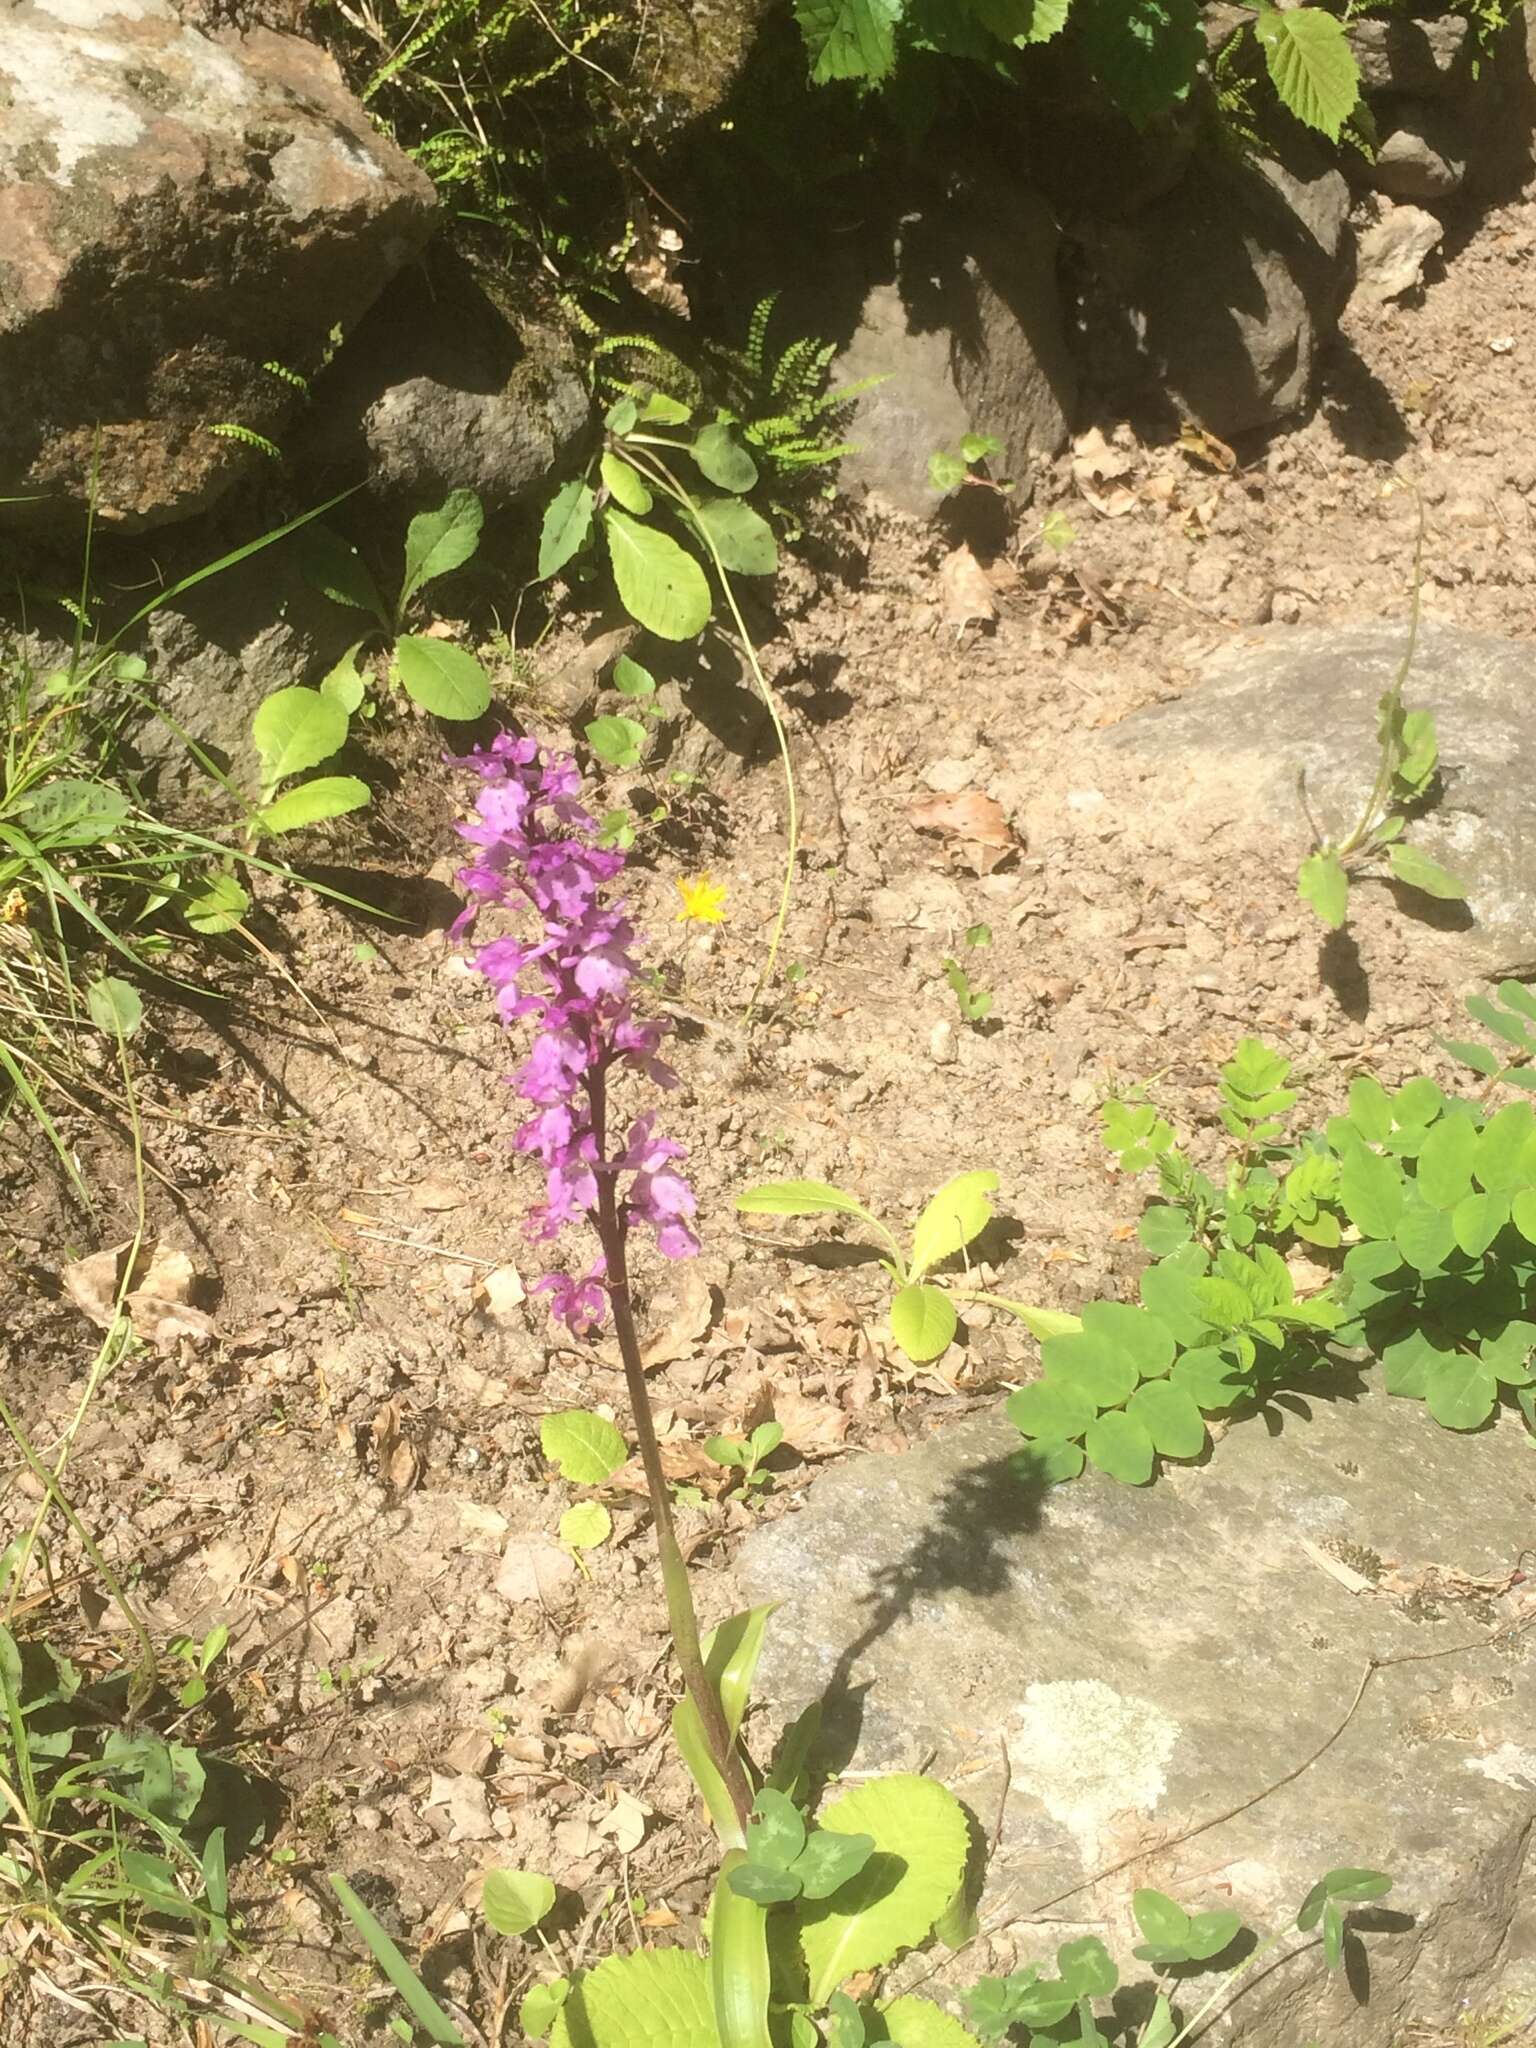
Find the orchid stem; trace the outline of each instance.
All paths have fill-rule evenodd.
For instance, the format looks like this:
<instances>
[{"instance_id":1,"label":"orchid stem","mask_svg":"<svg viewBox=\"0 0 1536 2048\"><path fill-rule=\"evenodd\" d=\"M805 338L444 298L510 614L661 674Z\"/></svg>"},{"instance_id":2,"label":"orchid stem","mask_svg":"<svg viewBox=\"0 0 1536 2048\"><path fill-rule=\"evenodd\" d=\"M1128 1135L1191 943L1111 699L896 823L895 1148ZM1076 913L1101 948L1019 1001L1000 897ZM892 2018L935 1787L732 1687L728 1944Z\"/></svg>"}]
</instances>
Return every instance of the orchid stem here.
<instances>
[{"instance_id":1,"label":"orchid stem","mask_svg":"<svg viewBox=\"0 0 1536 2048\"><path fill-rule=\"evenodd\" d=\"M627 1229L616 1194L616 1169L600 1163L597 1169L597 1230L606 1261L606 1278L631 1409L652 1512L671 1635L687 1696L691 1699L742 1829L746 1829L753 1806L752 1794L719 1695L707 1674L686 1564L676 1534L633 1314L627 1268ZM606 1081L600 1067L589 1071L587 1084L599 1161L605 1155Z\"/></svg>"}]
</instances>

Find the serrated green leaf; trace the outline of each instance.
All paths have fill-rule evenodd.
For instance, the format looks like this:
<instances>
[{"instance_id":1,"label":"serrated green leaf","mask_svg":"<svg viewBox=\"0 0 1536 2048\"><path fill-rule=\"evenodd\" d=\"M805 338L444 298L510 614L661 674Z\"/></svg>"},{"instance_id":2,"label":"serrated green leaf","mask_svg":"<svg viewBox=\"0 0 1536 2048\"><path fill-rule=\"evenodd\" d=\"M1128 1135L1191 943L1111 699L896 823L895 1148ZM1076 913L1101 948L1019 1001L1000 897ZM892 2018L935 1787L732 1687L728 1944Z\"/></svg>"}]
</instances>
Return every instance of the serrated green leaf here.
<instances>
[{"instance_id":1,"label":"serrated green leaf","mask_svg":"<svg viewBox=\"0 0 1536 2048\"><path fill-rule=\"evenodd\" d=\"M442 639L408 635L395 641L393 666L410 699L431 714L452 721L471 721L483 715L491 701L490 681L476 657L467 650Z\"/></svg>"},{"instance_id":2,"label":"serrated green leaf","mask_svg":"<svg viewBox=\"0 0 1536 2048\"><path fill-rule=\"evenodd\" d=\"M701 429L694 439L691 452L702 474L720 489L736 494L750 490L758 480L757 466L750 454L739 444L727 423L716 422Z\"/></svg>"},{"instance_id":3,"label":"serrated green leaf","mask_svg":"<svg viewBox=\"0 0 1536 2048\"><path fill-rule=\"evenodd\" d=\"M137 990L121 977L108 975L99 978L89 986L86 996L87 1011L95 1026L110 1037L128 1038L138 1030L143 1020L143 1004Z\"/></svg>"},{"instance_id":4,"label":"serrated green leaf","mask_svg":"<svg viewBox=\"0 0 1536 2048\"><path fill-rule=\"evenodd\" d=\"M1341 929L1348 916L1349 878L1337 856L1332 851L1318 851L1306 857L1298 869L1297 890L1299 898L1310 905L1325 925L1332 929Z\"/></svg>"},{"instance_id":5,"label":"serrated green leaf","mask_svg":"<svg viewBox=\"0 0 1536 2048\"><path fill-rule=\"evenodd\" d=\"M639 766L649 741L646 727L634 719L621 716L603 715L587 724L584 730L587 741L596 757L608 767L629 768Z\"/></svg>"},{"instance_id":6,"label":"serrated green leaf","mask_svg":"<svg viewBox=\"0 0 1536 2048\"><path fill-rule=\"evenodd\" d=\"M952 1793L933 1780L910 1774L872 1780L839 1798L820 1817L823 1830L873 1836L876 1849L860 1873L831 1900L808 1903L798 1915L800 1940L810 1979L809 1998L818 2007L853 1973L887 1966L900 1951L923 1942L963 1885L970 1835L963 1809Z\"/></svg>"},{"instance_id":7,"label":"serrated green leaf","mask_svg":"<svg viewBox=\"0 0 1536 2048\"><path fill-rule=\"evenodd\" d=\"M621 457L610 451L603 454L600 464L601 478L611 497L623 508L636 516L643 517L652 511L654 504L653 494L637 470Z\"/></svg>"},{"instance_id":8,"label":"serrated green leaf","mask_svg":"<svg viewBox=\"0 0 1536 2048\"><path fill-rule=\"evenodd\" d=\"M1006 1402L1006 1414L1020 1432L1028 1437L1061 1440L1079 1438L1096 1416L1098 1409L1086 1392L1074 1381L1066 1379L1041 1379L1015 1391Z\"/></svg>"},{"instance_id":9,"label":"serrated green leaf","mask_svg":"<svg viewBox=\"0 0 1536 2048\"><path fill-rule=\"evenodd\" d=\"M260 703L252 719L252 739L261 763L263 789L272 790L280 781L317 765L339 750L347 738L348 714L339 704L314 689L290 685L271 694Z\"/></svg>"},{"instance_id":10,"label":"serrated green leaf","mask_svg":"<svg viewBox=\"0 0 1536 2048\"><path fill-rule=\"evenodd\" d=\"M708 1964L703 1957L674 1947L610 1957L575 1981L555 2020L550 2036L551 2048L723 2048L713 2012Z\"/></svg>"},{"instance_id":11,"label":"serrated green leaf","mask_svg":"<svg viewBox=\"0 0 1536 2048\"><path fill-rule=\"evenodd\" d=\"M692 639L707 624L712 610L708 581L700 564L666 533L641 523L620 510L608 508L603 520L615 582L621 602L637 622L662 638L677 641Z\"/></svg>"},{"instance_id":12,"label":"serrated green leaf","mask_svg":"<svg viewBox=\"0 0 1536 2048\"><path fill-rule=\"evenodd\" d=\"M1199 1405L1188 1390L1165 1379L1154 1379L1140 1385L1127 1404L1126 1413L1146 1430L1157 1452L1163 1456L1189 1458L1197 1456L1205 1447L1207 1435Z\"/></svg>"},{"instance_id":13,"label":"serrated green leaf","mask_svg":"<svg viewBox=\"0 0 1536 2048\"><path fill-rule=\"evenodd\" d=\"M777 572L779 561L777 544L771 527L761 514L738 498L723 498L700 503L697 508L698 522L726 570L742 575L771 575Z\"/></svg>"},{"instance_id":14,"label":"serrated green leaf","mask_svg":"<svg viewBox=\"0 0 1536 2048\"><path fill-rule=\"evenodd\" d=\"M1136 1485L1146 1483L1152 1476L1155 1458L1153 1439L1142 1423L1125 1411L1112 1411L1098 1417L1084 1434L1084 1450L1089 1460L1101 1470L1122 1483Z\"/></svg>"},{"instance_id":15,"label":"serrated green leaf","mask_svg":"<svg viewBox=\"0 0 1536 2048\"><path fill-rule=\"evenodd\" d=\"M481 1906L485 1919L493 1931L510 1938L521 1936L539 1924L553 1908L557 1890L549 1878L540 1874L496 1866L484 1878Z\"/></svg>"},{"instance_id":16,"label":"serrated green leaf","mask_svg":"<svg viewBox=\"0 0 1536 2048\"><path fill-rule=\"evenodd\" d=\"M425 584L450 572L467 562L478 549L484 514L479 498L469 489L452 490L438 509L415 516L408 526L405 547L405 572L398 609L402 616L408 603Z\"/></svg>"},{"instance_id":17,"label":"serrated green leaf","mask_svg":"<svg viewBox=\"0 0 1536 2048\"><path fill-rule=\"evenodd\" d=\"M840 79L864 79L878 81L888 76L895 62L895 30L904 0L795 0L795 14L808 48L813 83L821 84Z\"/></svg>"},{"instance_id":18,"label":"serrated green leaf","mask_svg":"<svg viewBox=\"0 0 1536 2048\"><path fill-rule=\"evenodd\" d=\"M1461 1431L1479 1428L1489 1419L1498 1404L1498 1382L1495 1375L1481 1359L1463 1354L1456 1354L1440 1360L1428 1374L1424 1398L1429 1411L1443 1427Z\"/></svg>"},{"instance_id":19,"label":"serrated green leaf","mask_svg":"<svg viewBox=\"0 0 1536 2048\"><path fill-rule=\"evenodd\" d=\"M547 508L542 522L537 571L538 580L545 580L557 573L586 543L591 531L596 498L592 489L582 479L573 479L560 488Z\"/></svg>"},{"instance_id":20,"label":"serrated green leaf","mask_svg":"<svg viewBox=\"0 0 1536 2048\"><path fill-rule=\"evenodd\" d=\"M366 806L371 800L371 791L359 778L346 776L318 777L296 786L260 809L256 815L263 830L270 834L280 834L318 824Z\"/></svg>"},{"instance_id":21,"label":"serrated green leaf","mask_svg":"<svg viewBox=\"0 0 1536 2048\"><path fill-rule=\"evenodd\" d=\"M964 1172L945 1183L931 1198L914 1226L910 1275L915 1280L971 1243L992 1221L994 1212L988 1197L996 1192L999 1184L998 1174L989 1170Z\"/></svg>"},{"instance_id":22,"label":"serrated green leaf","mask_svg":"<svg viewBox=\"0 0 1536 2048\"><path fill-rule=\"evenodd\" d=\"M889 1319L892 1338L913 1363L926 1363L942 1354L954 1337L958 1320L952 1298L943 1290L934 1286L914 1283L901 1287L892 1298Z\"/></svg>"},{"instance_id":23,"label":"serrated green leaf","mask_svg":"<svg viewBox=\"0 0 1536 2048\"><path fill-rule=\"evenodd\" d=\"M1266 5L1262 7L1254 27L1276 90L1283 104L1300 120L1337 142L1343 125L1359 100L1359 70L1340 20L1315 8L1298 8L1283 12Z\"/></svg>"},{"instance_id":24,"label":"serrated green leaf","mask_svg":"<svg viewBox=\"0 0 1536 2048\"><path fill-rule=\"evenodd\" d=\"M628 1453L622 1434L612 1422L590 1411L567 1411L544 1417L539 1428L542 1453L574 1485L600 1485L627 1461Z\"/></svg>"},{"instance_id":25,"label":"serrated green leaf","mask_svg":"<svg viewBox=\"0 0 1536 2048\"><path fill-rule=\"evenodd\" d=\"M1447 870L1411 845L1398 843L1388 850L1388 863L1394 878L1408 886L1439 900L1461 901L1465 899L1467 892L1464 884ZM1279 18L1295 20L1297 13ZM1318 15L1318 19L1331 21L1332 17ZM1298 10L1310 14L1313 10Z\"/></svg>"}]
</instances>

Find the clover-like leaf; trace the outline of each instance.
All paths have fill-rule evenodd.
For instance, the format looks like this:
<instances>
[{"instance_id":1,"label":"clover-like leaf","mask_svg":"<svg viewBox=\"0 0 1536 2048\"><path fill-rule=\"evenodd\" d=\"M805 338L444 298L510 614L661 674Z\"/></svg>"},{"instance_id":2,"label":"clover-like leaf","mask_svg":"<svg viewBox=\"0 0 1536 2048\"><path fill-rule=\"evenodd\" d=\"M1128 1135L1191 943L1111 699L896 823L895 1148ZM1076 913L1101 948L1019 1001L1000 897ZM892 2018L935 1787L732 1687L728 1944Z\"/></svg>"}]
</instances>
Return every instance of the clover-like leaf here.
<instances>
[{"instance_id":1,"label":"clover-like leaf","mask_svg":"<svg viewBox=\"0 0 1536 2048\"><path fill-rule=\"evenodd\" d=\"M1144 1484L1151 1478L1156 1460L1152 1437L1143 1423L1123 1410L1115 1410L1099 1416L1084 1434L1084 1449L1089 1460L1101 1470L1125 1484Z\"/></svg>"}]
</instances>

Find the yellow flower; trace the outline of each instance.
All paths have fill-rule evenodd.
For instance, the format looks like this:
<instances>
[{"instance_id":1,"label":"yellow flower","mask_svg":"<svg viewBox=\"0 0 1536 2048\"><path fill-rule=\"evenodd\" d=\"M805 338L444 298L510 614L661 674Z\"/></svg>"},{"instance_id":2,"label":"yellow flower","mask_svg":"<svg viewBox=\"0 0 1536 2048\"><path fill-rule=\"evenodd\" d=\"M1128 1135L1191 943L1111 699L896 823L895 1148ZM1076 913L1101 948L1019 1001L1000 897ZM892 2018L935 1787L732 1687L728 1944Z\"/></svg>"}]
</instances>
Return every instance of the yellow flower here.
<instances>
[{"instance_id":1,"label":"yellow flower","mask_svg":"<svg viewBox=\"0 0 1536 2048\"><path fill-rule=\"evenodd\" d=\"M721 923L725 917L724 904L727 892L725 885L714 885L707 871L694 879L678 878L677 885L684 906L677 914L677 921L711 924Z\"/></svg>"}]
</instances>

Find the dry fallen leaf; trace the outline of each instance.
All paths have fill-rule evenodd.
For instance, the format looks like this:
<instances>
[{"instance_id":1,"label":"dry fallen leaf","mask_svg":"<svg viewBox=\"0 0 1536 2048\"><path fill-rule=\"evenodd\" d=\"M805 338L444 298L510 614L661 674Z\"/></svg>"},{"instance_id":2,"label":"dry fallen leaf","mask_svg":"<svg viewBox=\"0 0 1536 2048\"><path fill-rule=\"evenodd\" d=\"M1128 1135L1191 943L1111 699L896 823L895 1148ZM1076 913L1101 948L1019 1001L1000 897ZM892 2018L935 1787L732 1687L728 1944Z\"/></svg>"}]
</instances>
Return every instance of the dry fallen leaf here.
<instances>
[{"instance_id":1,"label":"dry fallen leaf","mask_svg":"<svg viewBox=\"0 0 1536 2048\"><path fill-rule=\"evenodd\" d=\"M921 800L910 807L909 816L915 828L993 848L1012 850L1018 844L1000 805L983 791L971 789L952 794L939 795Z\"/></svg>"},{"instance_id":2,"label":"dry fallen leaf","mask_svg":"<svg viewBox=\"0 0 1536 2048\"><path fill-rule=\"evenodd\" d=\"M648 1372L689 1356L708 1332L715 1314L715 1292L708 1278L696 1268L688 1267L680 1284L675 1311L664 1327L647 1341L642 1352L642 1363Z\"/></svg>"},{"instance_id":3,"label":"dry fallen leaf","mask_svg":"<svg viewBox=\"0 0 1536 2048\"><path fill-rule=\"evenodd\" d=\"M1136 461L1132 452L1112 446L1100 429L1094 428L1077 437L1073 444L1072 474L1078 490L1091 506L1103 516L1112 518L1123 516L1136 508L1136 495L1120 481L1132 473Z\"/></svg>"},{"instance_id":4,"label":"dry fallen leaf","mask_svg":"<svg viewBox=\"0 0 1536 2048\"><path fill-rule=\"evenodd\" d=\"M970 622L990 623L996 619L998 610L992 581L969 547L961 546L950 553L941 564L938 573L940 611L944 622L955 627L959 635Z\"/></svg>"},{"instance_id":5,"label":"dry fallen leaf","mask_svg":"<svg viewBox=\"0 0 1536 2048\"><path fill-rule=\"evenodd\" d=\"M173 1351L184 1336L196 1344L206 1343L217 1333L213 1318L190 1302L198 1279L188 1255L157 1243L141 1247L123 1304L135 1333L163 1353ZM99 1329L110 1329L115 1321L119 1292L125 1277L124 1262L132 1240L64 1266L61 1281L70 1299Z\"/></svg>"},{"instance_id":6,"label":"dry fallen leaf","mask_svg":"<svg viewBox=\"0 0 1536 2048\"><path fill-rule=\"evenodd\" d=\"M411 1191L412 1206L424 1213L435 1213L447 1211L463 1206L468 1199L466 1193L443 1174L433 1173L423 1178Z\"/></svg>"},{"instance_id":7,"label":"dry fallen leaf","mask_svg":"<svg viewBox=\"0 0 1536 2048\"><path fill-rule=\"evenodd\" d=\"M808 1461L825 1458L835 1454L845 1443L849 1425L849 1415L834 1405L808 1397L794 1384L784 1384L775 1388L773 1395L774 1416L784 1427L786 1443Z\"/></svg>"},{"instance_id":8,"label":"dry fallen leaf","mask_svg":"<svg viewBox=\"0 0 1536 2048\"><path fill-rule=\"evenodd\" d=\"M495 1581L495 1590L511 1603L537 1601L550 1605L575 1576L577 1568L571 1553L554 1543L541 1537L512 1537L504 1550Z\"/></svg>"},{"instance_id":9,"label":"dry fallen leaf","mask_svg":"<svg viewBox=\"0 0 1536 2048\"><path fill-rule=\"evenodd\" d=\"M431 1775L429 1794L423 1805L423 1810L445 1809L450 1824L448 1838L450 1842L485 1840L493 1837L496 1832L489 1813L486 1787L479 1778L469 1774L451 1776L433 1771Z\"/></svg>"},{"instance_id":10,"label":"dry fallen leaf","mask_svg":"<svg viewBox=\"0 0 1536 2048\"><path fill-rule=\"evenodd\" d=\"M622 1853L629 1854L639 1847L645 1836L646 1824L652 1809L626 1791L617 1790L610 1808L595 1824L595 1833L610 1838Z\"/></svg>"},{"instance_id":11,"label":"dry fallen leaf","mask_svg":"<svg viewBox=\"0 0 1536 2048\"><path fill-rule=\"evenodd\" d=\"M519 1273L513 1265L501 1265L484 1274L478 1282L477 1293L485 1312L493 1322L500 1324L514 1320L514 1311L526 1301L526 1292Z\"/></svg>"}]
</instances>

